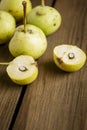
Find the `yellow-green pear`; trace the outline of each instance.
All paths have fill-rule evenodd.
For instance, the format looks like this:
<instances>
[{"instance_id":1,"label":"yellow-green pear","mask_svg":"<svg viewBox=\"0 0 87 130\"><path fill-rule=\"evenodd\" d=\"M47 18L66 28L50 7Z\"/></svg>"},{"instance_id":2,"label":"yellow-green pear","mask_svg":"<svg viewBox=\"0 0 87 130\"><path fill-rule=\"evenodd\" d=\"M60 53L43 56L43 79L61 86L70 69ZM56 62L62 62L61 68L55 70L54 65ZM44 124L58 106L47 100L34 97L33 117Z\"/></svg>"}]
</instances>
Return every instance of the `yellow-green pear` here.
<instances>
[{"instance_id":1,"label":"yellow-green pear","mask_svg":"<svg viewBox=\"0 0 87 130\"><path fill-rule=\"evenodd\" d=\"M74 45L63 44L63 45L54 46L56 47L53 49L53 59L56 65L61 69L68 72L73 72L78 70L82 68L86 61L86 55L84 51L83 53L83 50L78 47Z\"/></svg>"},{"instance_id":2,"label":"yellow-green pear","mask_svg":"<svg viewBox=\"0 0 87 130\"><path fill-rule=\"evenodd\" d=\"M43 5L44 1L42 0L42 5L39 5L35 7L28 13L27 18L27 23L32 24L42 29L46 36L50 35L51 34L52 34L58 30L61 24L62 19L61 15L58 10L50 6L46 6L44 3Z\"/></svg>"},{"instance_id":3,"label":"yellow-green pear","mask_svg":"<svg viewBox=\"0 0 87 130\"><path fill-rule=\"evenodd\" d=\"M13 82L20 85L24 85L32 83L37 77L38 75L38 71L37 62L35 61L33 57L25 55L21 55L17 57L10 62L9 63L6 69L8 75Z\"/></svg>"},{"instance_id":4,"label":"yellow-green pear","mask_svg":"<svg viewBox=\"0 0 87 130\"><path fill-rule=\"evenodd\" d=\"M5 11L0 10L0 44L2 44L8 42L11 38L12 37L16 27L16 22L13 16L9 13Z\"/></svg>"},{"instance_id":5,"label":"yellow-green pear","mask_svg":"<svg viewBox=\"0 0 87 130\"><path fill-rule=\"evenodd\" d=\"M33 57L34 59L38 59L39 57L43 55L47 48L47 40L45 35L41 29L33 25L31 25L27 24L26 27L26 32L24 31L24 27L25 26L21 25L17 27L13 37L12 38L9 43L9 50L11 54L15 57L21 55L21 54L24 55L29 55Z\"/></svg>"},{"instance_id":6,"label":"yellow-green pear","mask_svg":"<svg viewBox=\"0 0 87 130\"><path fill-rule=\"evenodd\" d=\"M23 8L22 4L23 0L1 0L0 5L0 10L4 10L7 11L12 14L15 18L17 22L22 20L23 18ZM32 7L32 4L30 0L24 0L27 2L27 6L26 13L27 14L31 11Z\"/></svg>"},{"instance_id":7,"label":"yellow-green pear","mask_svg":"<svg viewBox=\"0 0 87 130\"><path fill-rule=\"evenodd\" d=\"M26 11L27 3L28 2L24 1L22 3L23 7L24 17L23 21L24 19L24 25L21 25L17 27L15 32L14 35L10 41L9 46L9 50L14 57L21 55L29 55L33 57L34 59L38 59L39 57L43 55L46 50L47 46L47 40L45 35L43 31L39 28L33 25L27 24L26 23Z\"/></svg>"}]
</instances>

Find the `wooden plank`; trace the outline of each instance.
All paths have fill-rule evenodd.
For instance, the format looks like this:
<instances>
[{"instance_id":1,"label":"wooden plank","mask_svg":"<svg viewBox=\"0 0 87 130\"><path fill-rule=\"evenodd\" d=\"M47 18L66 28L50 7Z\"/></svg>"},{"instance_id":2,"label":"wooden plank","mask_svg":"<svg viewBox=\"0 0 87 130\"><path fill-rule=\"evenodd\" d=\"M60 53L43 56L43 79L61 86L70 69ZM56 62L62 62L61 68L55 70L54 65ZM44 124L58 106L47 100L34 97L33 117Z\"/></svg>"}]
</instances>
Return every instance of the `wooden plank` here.
<instances>
[{"instance_id":1,"label":"wooden plank","mask_svg":"<svg viewBox=\"0 0 87 130\"><path fill-rule=\"evenodd\" d=\"M19 99L22 88L12 82L9 78L6 72L6 66L0 66L0 130L7 130L9 127L12 117L14 113L15 108L17 104L18 100ZM0 62L8 62L12 60L13 58L9 52L8 49L8 44L4 44L6 45L0 45Z\"/></svg>"},{"instance_id":2,"label":"wooden plank","mask_svg":"<svg viewBox=\"0 0 87 130\"><path fill-rule=\"evenodd\" d=\"M85 65L81 70L74 73L69 73L63 72L58 69L53 62L52 55L52 53L54 46L64 43L65 44L73 44L77 45L82 48L86 53L87 49L87 12L87 1L85 0L70 0L60 0L56 2L55 8L57 8L61 13L63 19L61 27L56 33L48 37L48 47L46 53L38 60L39 74L39 75L36 81L28 87L26 92L19 112L16 121L14 125L13 130L86 130L87 128L87 76L87 72L86 74L87 66L87 62Z\"/></svg>"}]
</instances>

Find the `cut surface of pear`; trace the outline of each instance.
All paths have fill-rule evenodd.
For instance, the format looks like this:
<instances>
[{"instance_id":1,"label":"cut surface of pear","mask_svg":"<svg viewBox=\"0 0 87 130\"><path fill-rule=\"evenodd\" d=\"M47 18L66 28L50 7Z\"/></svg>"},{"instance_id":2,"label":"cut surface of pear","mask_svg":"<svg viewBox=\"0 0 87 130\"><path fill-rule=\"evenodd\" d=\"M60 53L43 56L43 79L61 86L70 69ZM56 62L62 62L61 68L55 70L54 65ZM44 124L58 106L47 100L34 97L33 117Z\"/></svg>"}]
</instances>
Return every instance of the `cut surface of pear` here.
<instances>
[{"instance_id":1,"label":"cut surface of pear","mask_svg":"<svg viewBox=\"0 0 87 130\"><path fill-rule=\"evenodd\" d=\"M12 37L16 27L16 22L13 16L9 13L5 11L1 11L0 9L0 44L2 44L8 42L11 38Z\"/></svg>"},{"instance_id":2,"label":"cut surface of pear","mask_svg":"<svg viewBox=\"0 0 87 130\"><path fill-rule=\"evenodd\" d=\"M83 51L83 50L78 47L74 45L62 44L64 45L59 45L54 48L53 53L53 59L56 65L61 69L68 72L73 72L78 70L82 68L86 61L86 55Z\"/></svg>"},{"instance_id":3,"label":"cut surface of pear","mask_svg":"<svg viewBox=\"0 0 87 130\"><path fill-rule=\"evenodd\" d=\"M24 32L24 27L25 26L21 25L17 27L13 37L12 38L9 44L9 49L12 55L15 57L19 55L29 55L33 57L34 59L38 59L39 57L43 55L47 48L47 40L45 35L41 29L33 25L28 25L27 23L26 28L26 32Z\"/></svg>"},{"instance_id":4,"label":"cut surface of pear","mask_svg":"<svg viewBox=\"0 0 87 130\"><path fill-rule=\"evenodd\" d=\"M60 13L54 8L49 6L43 6L39 5L41 6L37 6L32 9L27 16L27 23L32 24L36 26L37 26L42 29L45 34L45 35L49 35L55 32L60 27L62 18L61 17Z\"/></svg>"},{"instance_id":5,"label":"cut surface of pear","mask_svg":"<svg viewBox=\"0 0 87 130\"><path fill-rule=\"evenodd\" d=\"M0 5L0 10L4 10L9 12L10 13L15 17L16 21L21 21L19 20L23 19L23 8L22 4L23 0L1 0ZM26 11L27 15L31 10L32 8L32 4L30 0L25 0L27 3L27 7Z\"/></svg>"},{"instance_id":6,"label":"cut surface of pear","mask_svg":"<svg viewBox=\"0 0 87 130\"><path fill-rule=\"evenodd\" d=\"M33 58L33 57L25 55L21 55L15 58L15 59L11 61L9 65L8 65L6 70L8 75L13 82L20 85L24 85L32 83L37 77L38 75L38 70L37 63Z\"/></svg>"}]
</instances>

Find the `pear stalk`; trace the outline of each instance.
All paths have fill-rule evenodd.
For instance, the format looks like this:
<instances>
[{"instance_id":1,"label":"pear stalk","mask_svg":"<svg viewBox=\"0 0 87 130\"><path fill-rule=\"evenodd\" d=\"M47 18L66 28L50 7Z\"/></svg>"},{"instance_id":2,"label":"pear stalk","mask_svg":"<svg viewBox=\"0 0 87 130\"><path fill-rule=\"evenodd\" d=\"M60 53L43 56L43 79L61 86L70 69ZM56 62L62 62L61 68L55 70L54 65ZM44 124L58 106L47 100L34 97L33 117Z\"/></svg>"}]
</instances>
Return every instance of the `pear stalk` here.
<instances>
[{"instance_id":1,"label":"pear stalk","mask_svg":"<svg viewBox=\"0 0 87 130\"><path fill-rule=\"evenodd\" d=\"M45 0L42 0L41 2L42 6L45 6Z\"/></svg>"},{"instance_id":2,"label":"pear stalk","mask_svg":"<svg viewBox=\"0 0 87 130\"><path fill-rule=\"evenodd\" d=\"M23 21L24 25L24 31L26 34L26 12L27 2L25 1L22 2L23 7L24 17Z\"/></svg>"},{"instance_id":3,"label":"pear stalk","mask_svg":"<svg viewBox=\"0 0 87 130\"><path fill-rule=\"evenodd\" d=\"M11 63L9 62L1 62L0 65L9 65Z\"/></svg>"}]
</instances>

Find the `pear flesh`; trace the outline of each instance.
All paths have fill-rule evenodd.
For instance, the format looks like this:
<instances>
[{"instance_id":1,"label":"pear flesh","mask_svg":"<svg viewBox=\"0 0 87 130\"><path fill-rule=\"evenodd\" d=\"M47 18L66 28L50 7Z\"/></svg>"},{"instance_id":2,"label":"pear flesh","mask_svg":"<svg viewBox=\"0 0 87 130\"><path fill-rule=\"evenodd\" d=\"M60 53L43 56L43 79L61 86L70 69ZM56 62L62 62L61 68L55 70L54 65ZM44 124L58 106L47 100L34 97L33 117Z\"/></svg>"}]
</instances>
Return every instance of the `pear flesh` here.
<instances>
[{"instance_id":1,"label":"pear flesh","mask_svg":"<svg viewBox=\"0 0 87 130\"><path fill-rule=\"evenodd\" d=\"M46 36L47 36L53 33L58 30L59 26L60 28L62 18L61 17L60 13L54 8L49 6L38 6L34 8L29 12L29 14L27 16L27 23L32 24L42 29Z\"/></svg>"},{"instance_id":2,"label":"pear flesh","mask_svg":"<svg viewBox=\"0 0 87 130\"><path fill-rule=\"evenodd\" d=\"M53 51L53 58L56 65L61 69L68 72L73 72L78 70L82 68L86 61L86 54L78 47L74 45L58 45L60 46L56 46Z\"/></svg>"},{"instance_id":3,"label":"pear flesh","mask_svg":"<svg viewBox=\"0 0 87 130\"><path fill-rule=\"evenodd\" d=\"M1 11L0 9L0 44L2 44L8 42L11 38L12 37L16 27L16 22L13 16L7 12L5 11Z\"/></svg>"},{"instance_id":4,"label":"pear flesh","mask_svg":"<svg viewBox=\"0 0 87 130\"><path fill-rule=\"evenodd\" d=\"M47 40L45 35L42 30L37 27L33 25L28 25L27 23L26 28L26 32L24 32L24 26L22 25L18 26L14 34L14 35L11 40L9 44L9 49L11 53L14 57L18 56L22 54L23 55L29 55L33 57L34 59L38 59L39 57L43 55L43 54L46 50L47 46Z\"/></svg>"},{"instance_id":5,"label":"pear flesh","mask_svg":"<svg viewBox=\"0 0 87 130\"><path fill-rule=\"evenodd\" d=\"M23 8L22 4L23 0L1 0L0 5L0 10L4 10L7 11L12 14L15 18L17 22L22 20L23 18ZM27 3L26 14L27 14L31 11L32 7L31 1L29 0L25 0Z\"/></svg>"},{"instance_id":6,"label":"pear flesh","mask_svg":"<svg viewBox=\"0 0 87 130\"><path fill-rule=\"evenodd\" d=\"M25 55L22 55L15 58L15 59L11 61L9 65L8 65L6 70L8 75L13 82L20 85L24 85L32 83L37 77L38 76L38 72L37 63L33 58L33 57Z\"/></svg>"}]
</instances>

